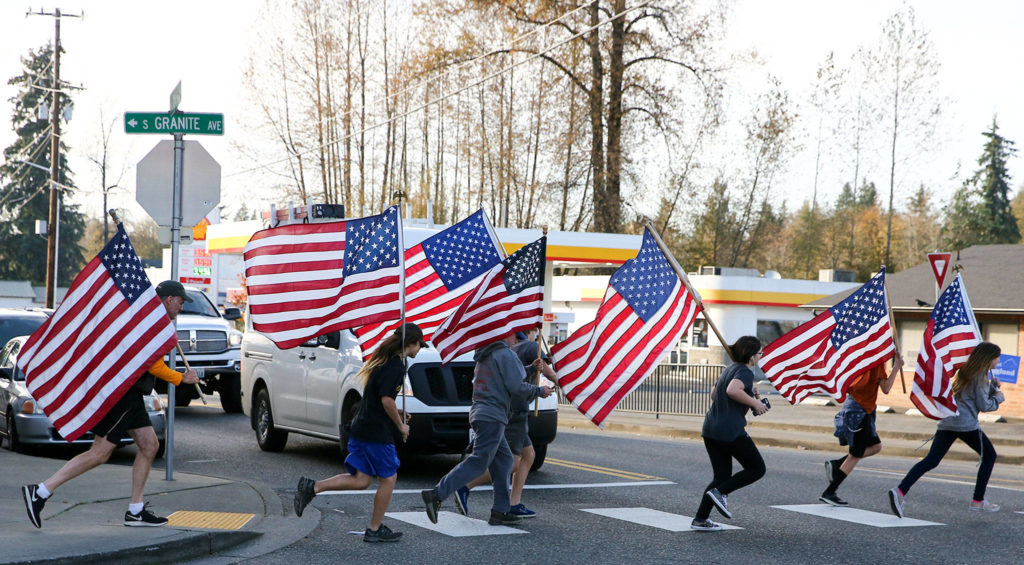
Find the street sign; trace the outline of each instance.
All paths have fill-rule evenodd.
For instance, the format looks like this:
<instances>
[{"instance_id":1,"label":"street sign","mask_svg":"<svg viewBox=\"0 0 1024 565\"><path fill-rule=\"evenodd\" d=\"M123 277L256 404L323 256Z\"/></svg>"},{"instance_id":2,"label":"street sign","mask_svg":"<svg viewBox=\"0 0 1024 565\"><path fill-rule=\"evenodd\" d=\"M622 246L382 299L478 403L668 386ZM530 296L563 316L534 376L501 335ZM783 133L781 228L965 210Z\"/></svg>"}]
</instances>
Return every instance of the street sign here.
<instances>
[{"instance_id":1,"label":"street sign","mask_svg":"<svg viewBox=\"0 0 1024 565\"><path fill-rule=\"evenodd\" d=\"M948 252L937 252L935 253L929 253L927 256L937 283L938 288L942 287L948 272L952 254Z\"/></svg>"},{"instance_id":2,"label":"street sign","mask_svg":"<svg viewBox=\"0 0 1024 565\"><path fill-rule=\"evenodd\" d=\"M182 187L182 227L192 227L199 223L220 201L221 167L197 141L185 141ZM165 140L158 143L137 165L136 200L160 226L172 226L173 194L173 140Z\"/></svg>"},{"instance_id":3,"label":"street sign","mask_svg":"<svg viewBox=\"0 0 1024 565\"><path fill-rule=\"evenodd\" d=\"M125 126L125 133L132 134L176 134L224 135L224 119L223 114L215 113L179 113L151 112L126 112L124 120Z\"/></svg>"},{"instance_id":4,"label":"street sign","mask_svg":"<svg viewBox=\"0 0 1024 565\"><path fill-rule=\"evenodd\" d=\"M180 79L176 86L172 91L170 95L170 107L169 111L172 113L177 111L179 105L181 100L181 82Z\"/></svg>"}]
</instances>

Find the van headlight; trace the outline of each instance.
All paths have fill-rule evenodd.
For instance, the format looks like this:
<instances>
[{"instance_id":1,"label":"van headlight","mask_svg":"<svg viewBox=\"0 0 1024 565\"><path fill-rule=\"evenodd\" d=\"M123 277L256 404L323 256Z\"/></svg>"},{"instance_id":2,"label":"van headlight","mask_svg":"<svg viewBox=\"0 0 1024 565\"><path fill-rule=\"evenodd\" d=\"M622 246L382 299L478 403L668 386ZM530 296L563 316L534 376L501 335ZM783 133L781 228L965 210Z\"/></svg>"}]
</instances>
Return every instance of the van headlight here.
<instances>
[{"instance_id":1,"label":"van headlight","mask_svg":"<svg viewBox=\"0 0 1024 565\"><path fill-rule=\"evenodd\" d=\"M228 343L230 347L235 348L239 348L242 341L243 334L240 332L231 330L228 334Z\"/></svg>"},{"instance_id":2,"label":"van headlight","mask_svg":"<svg viewBox=\"0 0 1024 565\"><path fill-rule=\"evenodd\" d=\"M21 411L22 414L44 414L44 412L40 405L33 398L29 398L22 404Z\"/></svg>"},{"instance_id":3,"label":"van headlight","mask_svg":"<svg viewBox=\"0 0 1024 565\"><path fill-rule=\"evenodd\" d=\"M402 392L403 396L415 396L412 389L411 382L408 376L406 376L404 382Z\"/></svg>"}]
</instances>

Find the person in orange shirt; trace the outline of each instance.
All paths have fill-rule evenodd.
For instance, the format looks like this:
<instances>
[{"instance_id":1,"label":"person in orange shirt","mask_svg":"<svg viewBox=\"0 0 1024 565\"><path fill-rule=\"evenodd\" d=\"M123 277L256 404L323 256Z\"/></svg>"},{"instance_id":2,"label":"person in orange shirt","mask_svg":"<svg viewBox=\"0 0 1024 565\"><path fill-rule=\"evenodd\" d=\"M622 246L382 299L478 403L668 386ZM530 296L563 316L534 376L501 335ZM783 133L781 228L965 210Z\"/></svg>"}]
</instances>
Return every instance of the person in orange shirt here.
<instances>
[{"instance_id":1,"label":"person in orange shirt","mask_svg":"<svg viewBox=\"0 0 1024 565\"><path fill-rule=\"evenodd\" d=\"M829 484L818 500L834 506L848 507L847 502L838 497L837 489L849 475L860 460L878 454L882 447L875 425L878 390L888 395L903 364L902 358L898 355L894 355L892 369L886 377L885 362L855 377L847 390L848 396L835 418L836 426L835 434L839 439L840 445L849 445L849 454L838 459L825 462L826 474Z\"/></svg>"},{"instance_id":2,"label":"person in orange shirt","mask_svg":"<svg viewBox=\"0 0 1024 565\"><path fill-rule=\"evenodd\" d=\"M183 374L171 369L160 358L136 382L93 428L94 439L91 448L69 460L63 467L43 482L22 487L26 508L31 521L37 528L41 527L40 512L53 491L68 481L106 462L125 435L129 435L135 442L137 453L134 461L131 499L124 517L124 526L161 526L167 523L167 518L156 516L149 511L143 501L143 490L160 444L142 400L144 396L151 393L156 377L175 385L198 383L196 371L188 370ZM190 301L182 285L175 281L164 281L157 286L156 291L169 317L172 321L181 310L185 301Z\"/></svg>"}]
</instances>

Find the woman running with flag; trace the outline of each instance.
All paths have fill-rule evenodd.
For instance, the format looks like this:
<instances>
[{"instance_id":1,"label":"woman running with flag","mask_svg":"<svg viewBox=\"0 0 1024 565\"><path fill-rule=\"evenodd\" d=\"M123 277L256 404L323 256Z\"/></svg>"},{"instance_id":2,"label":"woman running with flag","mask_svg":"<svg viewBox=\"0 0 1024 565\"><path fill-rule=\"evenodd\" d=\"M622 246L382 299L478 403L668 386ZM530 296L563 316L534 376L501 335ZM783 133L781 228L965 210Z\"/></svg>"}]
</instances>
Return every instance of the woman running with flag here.
<instances>
[{"instance_id":1,"label":"woman running with flag","mask_svg":"<svg viewBox=\"0 0 1024 565\"><path fill-rule=\"evenodd\" d=\"M691 525L693 530L710 531L722 530L722 526L709 519L713 504L726 519L733 517L727 505L727 495L762 478L766 471L764 461L752 440L745 430L747 409L752 410L755 416L767 412L769 406L755 398L753 390L754 375L751 369L758 364L761 353L761 343L756 336L745 336L738 339L730 348L735 362L724 370L711 392L712 404L705 417L702 434L713 470L713 479L704 490L700 505ZM733 457L743 466L743 470L733 475L731 466Z\"/></svg>"},{"instance_id":2,"label":"woman running with flag","mask_svg":"<svg viewBox=\"0 0 1024 565\"><path fill-rule=\"evenodd\" d=\"M975 348L965 363L956 374L952 390L958 412L939 421L930 451L926 457L913 466L897 487L888 492L893 514L903 518L904 497L919 478L939 464L954 442L959 438L981 456L972 502L970 510L996 512L1001 507L986 501L985 492L997 455L991 442L985 433L980 429L977 413L995 411L1004 400L998 380L988 377L999 361L1001 349L993 343L981 342Z\"/></svg>"}]
</instances>

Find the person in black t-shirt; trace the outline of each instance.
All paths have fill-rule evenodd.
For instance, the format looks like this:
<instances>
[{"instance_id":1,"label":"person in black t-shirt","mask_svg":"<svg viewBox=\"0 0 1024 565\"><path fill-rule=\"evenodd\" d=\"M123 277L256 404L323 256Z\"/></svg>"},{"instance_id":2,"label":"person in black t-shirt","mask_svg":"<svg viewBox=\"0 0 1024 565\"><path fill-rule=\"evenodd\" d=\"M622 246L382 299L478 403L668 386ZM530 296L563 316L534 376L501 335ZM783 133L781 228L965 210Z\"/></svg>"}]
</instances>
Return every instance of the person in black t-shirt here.
<instances>
[{"instance_id":1,"label":"person in black t-shirt","mask_svg":"<svg viewBox=\"0 0 1024 565\"><path fill-rule=\"evenodd\" d=\"M402 418L395 400L404 383L405 369L402 357L403 327L399 327L394 334L385 339L356 376L365 379L362 404L352 424L345 465L350 472L319 481L302 476L299 480L294 500L295 514L301 517L304 509L318 492L333 490L364 490L370 486L372 478L377 477L378 485L369 527L365 530L363 540L367 542L397 542L403 533L390 530L382 521L390 502L397 478L399 462L395 446L395 438L401 436L403 443L408 438L409 426ZM425 344L421 329L413 323L405 323L404 328L404 351L406 357L414 358Z\"/></svg>"}]
</instances>

